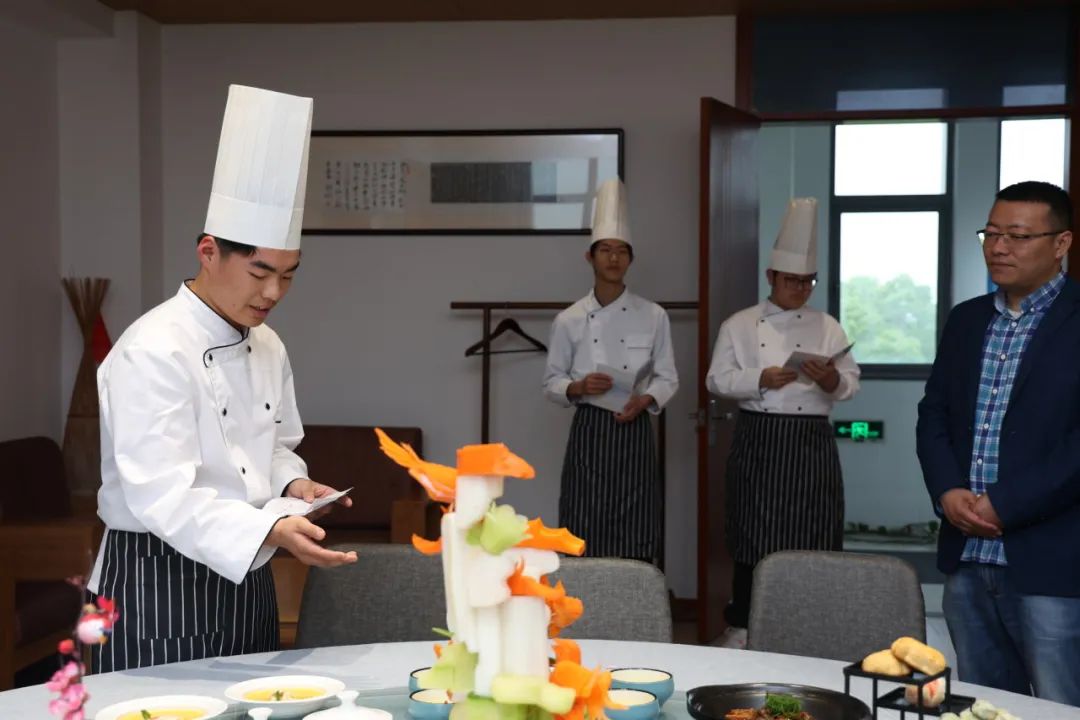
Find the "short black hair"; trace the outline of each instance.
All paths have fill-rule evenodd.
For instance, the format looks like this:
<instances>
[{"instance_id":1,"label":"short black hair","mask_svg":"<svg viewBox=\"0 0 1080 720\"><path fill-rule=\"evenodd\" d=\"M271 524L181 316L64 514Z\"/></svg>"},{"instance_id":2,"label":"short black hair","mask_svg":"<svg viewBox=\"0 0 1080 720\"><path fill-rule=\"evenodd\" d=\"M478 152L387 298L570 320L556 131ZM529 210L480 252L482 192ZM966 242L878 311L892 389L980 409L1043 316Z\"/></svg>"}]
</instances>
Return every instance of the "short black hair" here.
<instances>
[{"instance_id":1,"label":"short black hair","mask_svg":"<svg viewBox=\"0 0 1080 720\"><path fill-rule=\"evenodd\" d=\"M590 244L589 251L590 257L595 258L596 246L603 240L598 240ZM634 252L632 244L623 241L627 246L629 254L629 258L631 262L634 260Z\"/></svg>"},{"instance_id":2,"label":"short black hair","mask_svg":"<svg viewBox=\"0 0 1080 720\"><path fill-rule=\"evenodd\" d=\"M203 237L208 236L213 237L223 258L235 253L248 257L254 255L257 249L255 246L234 242L204 232L197 235L197 244L201 242Z\"/></svg>"},{"instance_id":3,"label":"short black hair","mask_svg":"<svg viewBox=\"0 0 1080 720\"><path fill-rule=\"evenodd\" d=\"M996 201L1023 202L1046 204L1049 208L1050 216L1055 225L1055 230L1070 230L1072 226L1072 204L1068 193L1061 188L1050 183L1039 181L1023 181L1009 186L999 191L996 196Z\"/></svg>"}]
</instances>

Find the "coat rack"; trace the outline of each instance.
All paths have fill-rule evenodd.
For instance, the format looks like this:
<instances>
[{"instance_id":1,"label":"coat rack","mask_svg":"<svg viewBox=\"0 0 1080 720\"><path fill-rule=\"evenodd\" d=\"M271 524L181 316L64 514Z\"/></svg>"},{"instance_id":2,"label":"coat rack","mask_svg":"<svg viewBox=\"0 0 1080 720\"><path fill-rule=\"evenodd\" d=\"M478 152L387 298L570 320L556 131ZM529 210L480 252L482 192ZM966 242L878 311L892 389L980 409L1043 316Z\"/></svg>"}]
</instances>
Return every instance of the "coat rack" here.
<instances>
[{"instance_id":1,"label":"coat rack","mask_svg":"<svg viewBox=\"0 0 1080 720\"><path fill-rule=\"evenodd\" d=\"M481 443L489 443L490 415L490 392L491 354L522 352L546 352L546 347L523 332L517 322L508 318L500 322L500 327L493 331L491 325L493 310L549 310L560 311L570 306L573 302L473 301L453 301L450 306L452 310L482 310L482 339L465 351L466 356L480 354L482 358L481 405ZM491 341L507 329L527 339L534 347L522 350L491 351ZM666 485L666 413L662 410L658 418L658 436L657 449L662 494ZM698 303L691 301L658 302L665 310L698 310ZM661 536L661 568L663 568L663 530Z\"/></svg>"}]
</instances>

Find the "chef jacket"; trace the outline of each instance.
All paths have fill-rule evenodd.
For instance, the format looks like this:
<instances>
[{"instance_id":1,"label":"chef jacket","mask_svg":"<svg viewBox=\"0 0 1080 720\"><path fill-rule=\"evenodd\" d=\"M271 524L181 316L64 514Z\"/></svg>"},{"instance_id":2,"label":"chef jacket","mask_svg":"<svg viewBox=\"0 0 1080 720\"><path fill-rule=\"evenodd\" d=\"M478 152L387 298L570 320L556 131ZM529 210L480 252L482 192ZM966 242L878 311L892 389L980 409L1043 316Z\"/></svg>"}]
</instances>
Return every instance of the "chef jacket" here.
<instances>
[{"instance_id":1,"label":"chef jacket","mask_svg":"<svg viewBox=\"0 0 1080 720\"><path fill-rule=\"evenodd\" d=\"M805 306L794 310L785 310L766 300L736 313L721 324L707 377L707 387L713 393L739 401L739 408L757 412L805 415L828 415L834 403L851 398L859 389L860 371L850 352L837 360L835 365L840 377L838 387L829 394L804 376L780 389L766 390L759 387L760 376L764 368L784 365L791 353L797 351L830 357L850 344L840 324L830 315Z\"/></svg>"},{"instance_id":2,"label":"chef jacket","mask_svg":"<svg viewBox=\"0 0 1080 720\"><path fill-rule=\"evenodd\" d=\"M271 498L281 496L289 483L308 474L304 461L292 451L304 436L295 400L292 372L284 346L275 331L264 325L239 332L183 284L175 296L141 317L122 335L98 370L102 452L102 484L98 494L98 513L108 529L152 533L189 558L205 565L236 584L271 557L274 549L262 546L279 515L259 509ZM102 561L100 552L88 587L96 593Z\"/></svg>"},{"instance_id":3,"label":"chef jacket","mask_svg":"<svg viewBox=\"0 0 1080 720\"><path fill-rule=\"evenodd\" d=\"M652 369L635 389L638 395L650 394L655 400L648 410L656 415L670 400L678 389L678 377L675 365L667 313L657 304L635 295L625 288L621 295L606 306L600 305L593 291L560 313L553 322L543 383L545 395L555 403L565 406L573 404L565 393L570 383L596 371L599 364L635 373L651 361ZM584 395L577 402L592 403L596 396Z\"/></svg>"}]
</instances>

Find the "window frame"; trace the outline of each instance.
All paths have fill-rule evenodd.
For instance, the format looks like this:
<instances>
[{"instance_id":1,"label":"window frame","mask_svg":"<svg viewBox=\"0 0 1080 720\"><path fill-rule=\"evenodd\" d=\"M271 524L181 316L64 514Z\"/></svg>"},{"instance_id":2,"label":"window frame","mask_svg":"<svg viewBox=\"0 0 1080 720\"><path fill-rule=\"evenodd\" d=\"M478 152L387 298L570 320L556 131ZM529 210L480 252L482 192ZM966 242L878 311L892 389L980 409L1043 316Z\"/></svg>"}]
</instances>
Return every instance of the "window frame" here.
<instances>
[{"instance_id":1,"label":"window frame","mask_svg":"<svg viewBox=\"0 0 1080 720\"><path fill-rule=\"evenodd\" d=\"M836 195L836 141L837 127L844 121L836 121L831 124L829 156L830 177L828 312L839 321L841 316L841 215L845 213L874 212L937 212L939 221L938 234L937 301L935 344L939 341L945 322L952 307L952 287L954 160L954 122L947 120L933 120L928 117L925 121L943 122L946 126L945 171L945 191L939 195ZM929 376L932 363L859 363L862 379L885 380L926 380ZM879 124L896 122L885 120Z\"/></svg>"}]
</instances>

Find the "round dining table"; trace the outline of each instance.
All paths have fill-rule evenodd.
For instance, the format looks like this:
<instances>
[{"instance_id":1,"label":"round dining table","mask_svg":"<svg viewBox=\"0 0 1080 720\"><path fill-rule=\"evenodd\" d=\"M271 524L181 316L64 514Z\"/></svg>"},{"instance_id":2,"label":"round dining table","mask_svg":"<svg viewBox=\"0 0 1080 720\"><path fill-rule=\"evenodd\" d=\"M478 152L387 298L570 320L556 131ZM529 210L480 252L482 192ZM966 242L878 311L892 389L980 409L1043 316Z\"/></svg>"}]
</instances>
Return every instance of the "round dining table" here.
<instances>
[{"instance_id":1,"label":"round dining table","mask_svg":"<svg viewBox=\"0 0 1080 720\"><path fill-rule=\"evenodd\" d=\"M91 697L86 707L88 720L108 704L155 695L205 695L223 698L225 689L236 682L271 675L321 675L343 680L347 689L370 693L397 688L403 694L411 671L431 664L434 659L432 642L404 642L294 650L191 661L86 677L84 683ZM686 717L684 691L704 685L766 682L805 685L844 692L844 663L832 660L703 646L599 640L581 640L584 666L657 668L671 672L678 692L665 707L665 715ZM954 681L953 693L984 699L1024 720L1080 720L1080 708ZM0 692L0 716L3 720L52 718L47 709L52 694L42 685ZM872 681L852 676L850 692L871 707ZM899 711L880 709L879 720L899 719Z\"/></svg>"}]
</instances>

